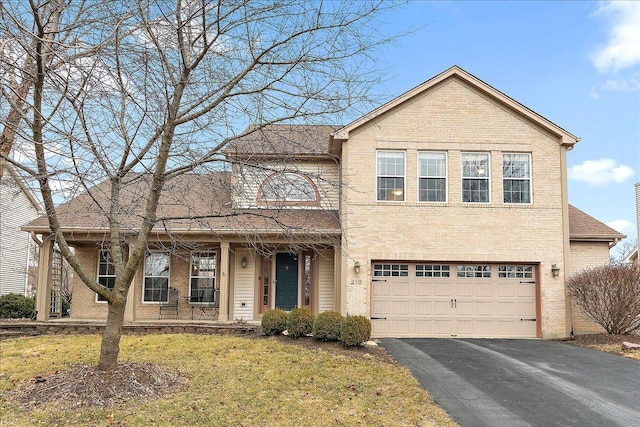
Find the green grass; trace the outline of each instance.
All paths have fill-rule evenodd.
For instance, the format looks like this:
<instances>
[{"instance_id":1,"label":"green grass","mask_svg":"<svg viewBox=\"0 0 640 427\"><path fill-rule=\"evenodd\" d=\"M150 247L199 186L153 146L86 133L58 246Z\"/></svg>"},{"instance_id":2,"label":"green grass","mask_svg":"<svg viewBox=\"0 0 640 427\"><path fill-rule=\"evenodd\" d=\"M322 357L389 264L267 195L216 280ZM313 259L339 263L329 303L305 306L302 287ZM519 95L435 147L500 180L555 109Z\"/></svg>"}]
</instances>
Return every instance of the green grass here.
<instances>
[{"instance_id":1,"label":"green grass","mask_svg":"<svg viewBox=\"0 0 640 427\"><path fill-rule=\"evenodd\" d=\"M451 426L455 425L419 386L406 369L374 360L361 360L282 344L271 340L182 334L171 335L124 336L121 345L120 362L147 362L176 368L189 378L188 387L164 398L142 402L130 402L106 409L92 407L78 409L53 403L29 411L21 408L6 399L7 392L37 375L70 367L78 363L93 364L97 362L100 340L99 336L48 336L0 341L0 426L82 426L86 425L165 426L427 426Z\"/></svg>"}]
</instances>

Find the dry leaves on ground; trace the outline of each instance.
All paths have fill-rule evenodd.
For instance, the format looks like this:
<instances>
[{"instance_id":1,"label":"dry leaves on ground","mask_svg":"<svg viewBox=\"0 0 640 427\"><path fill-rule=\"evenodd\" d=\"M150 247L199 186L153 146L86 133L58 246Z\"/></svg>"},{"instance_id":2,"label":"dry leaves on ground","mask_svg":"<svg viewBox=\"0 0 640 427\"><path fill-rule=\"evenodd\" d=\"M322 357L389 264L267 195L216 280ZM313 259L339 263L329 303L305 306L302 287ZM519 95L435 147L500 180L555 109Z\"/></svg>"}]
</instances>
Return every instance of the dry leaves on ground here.
<instances>
[{"instance_id":1,"label":"dry leaves on ground","mask_svg":"<svg viewBox=\"0 0 640 427\"><path fill-rule=\"evenodd\" d=\"M90 406L101 407L107 407L133 399L142 401L167 395L186 385L187 379L181 376L178 370L152 364L138 363L120 363L114 371L104 372L97 371L96 366L78 365L69 369L36 376L30 381L20 386L11 392L11 397L26 409L31 409L53 401L57 401L66 407L73 408Z\"/></svg>"}]
</instances>

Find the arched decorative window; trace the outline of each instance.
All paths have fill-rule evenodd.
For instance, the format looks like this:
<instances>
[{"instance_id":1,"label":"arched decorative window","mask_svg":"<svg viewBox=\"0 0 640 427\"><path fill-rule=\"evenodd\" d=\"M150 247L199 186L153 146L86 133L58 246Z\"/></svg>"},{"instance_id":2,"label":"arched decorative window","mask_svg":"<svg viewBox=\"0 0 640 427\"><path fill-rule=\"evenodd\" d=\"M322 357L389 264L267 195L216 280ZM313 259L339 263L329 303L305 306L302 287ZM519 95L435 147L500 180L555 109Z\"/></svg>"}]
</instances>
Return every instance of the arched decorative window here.
<instances>
[{"instance_id":1,"label":"arched decorative window","mask_svg":"<svg viewBox=\"0 0 640 427\"><path fill-rule=\"evenodd\" d=\"M288 172L274 174L266 178L262 184L258 197L259 202L281 202L297 204L317 204L319 197L318 192L315 186L309 178L297 173Z\"/></svg>"}]
</instances>

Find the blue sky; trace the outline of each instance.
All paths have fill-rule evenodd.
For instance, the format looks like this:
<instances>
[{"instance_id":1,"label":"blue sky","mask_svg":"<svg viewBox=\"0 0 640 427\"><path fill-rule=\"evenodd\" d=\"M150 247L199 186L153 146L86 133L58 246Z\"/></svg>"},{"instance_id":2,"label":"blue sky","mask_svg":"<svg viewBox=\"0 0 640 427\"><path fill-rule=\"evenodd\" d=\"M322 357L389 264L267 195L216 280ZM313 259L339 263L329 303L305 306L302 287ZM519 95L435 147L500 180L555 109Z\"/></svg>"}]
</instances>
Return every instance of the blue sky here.
<instances>
[{"instance_id":1,"label":"blue sky","mask_svg":"<svg viewBox=\"0 0 640 427\"><path fill-rule=\"evenodd\" d=\"M385 16L385 27L390 35L411 28L417 29L384 50L388 76L383 85L384 95L390 98L401 94L453 65L457 65L582 139L568 155L569 197L570 203L635 240L637 235L634 190L634 183L640 181L640 2L520 1L483 2L479 1L427 2L412 1L407 5Z\"/></svg>"}]
</instances>

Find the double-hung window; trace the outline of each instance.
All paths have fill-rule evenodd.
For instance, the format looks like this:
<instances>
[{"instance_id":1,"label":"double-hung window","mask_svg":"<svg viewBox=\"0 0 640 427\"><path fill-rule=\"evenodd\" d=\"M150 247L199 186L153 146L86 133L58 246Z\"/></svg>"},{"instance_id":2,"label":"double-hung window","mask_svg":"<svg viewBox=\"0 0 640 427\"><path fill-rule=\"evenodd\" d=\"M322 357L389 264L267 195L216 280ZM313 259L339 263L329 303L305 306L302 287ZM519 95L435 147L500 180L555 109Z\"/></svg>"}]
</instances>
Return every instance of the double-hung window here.
<instances>
[{"instance_id":1,"label":"double-hung window","mask_svg":"<svg viewBox=\"0 0 640 427\"><path fill-rule=\"evenodd\" d=\"M531 179L530 154L503 154L503 160L502 164L503 174L503 199L504 203L527 204L531 203Z\"/></svg>"},{"instance_id":2,"label":"double-hung window","mask_svg":"<svg viewBox=\"0 0 640 427\"><path fill-rule=\"evenodd\" d=\"M377 151L377 201L405 201L405 152L401 151Z\"/></svg>"},{"instance_id":3,"label":"double-hung window","mask_svg":"<svg viewBox=\"0 0 640 427\"><path fill-rule=\"evenodd\" d=\"M116 277L115 270L115 265L113 261L112 255L110 250L99 249L98 272L97 281L102 286L110 290L114 289ZM96 294L96 301L101 302L106 302L105 298L98 294Z\"/></svg>"},{"instance_id":4,"label":"double-hung window","mask_svg":"<svg viewBox=\"0 0 640 427\"><path fill-rule=\"evenodd\" d=\"M170 260L169 253L163 252L152 252L147 254L145 261L143 299L144 302L164 302L168 301L169 276L169 266Z\"/></svg>"},{"instance_id":5,"label":"double-hung window","mask_svg":"<svg viewBox=\"0 0 640 427\"><path fill-rule=\"evenodd\" d=\"M462 171L462 202L471 203L490 203L490 165L488 153L461 153Z\"/></svg>"},{"instance_id":6,"label":"double-hung window","mask_svg":"<svg viewBox=\"0 0 640 427\"><path fill-rule=\"evenodd\" d=\"M205 302L210 303L215 301L216 259L216 252L195 253L194 251L191 255L190 284L190 302Z\"/></svg>"},{"instance_id":7,"label":"double-hung window","mask_svg":"<svg viewBox=\"0 0 640 427\"><path fill-rule=\"evenodd\" d=\"M447 157L446 153L440 152L418 152L419 193L419 201L424 202L446 202L447 198Z\"/></svg>"}]
</instances>

